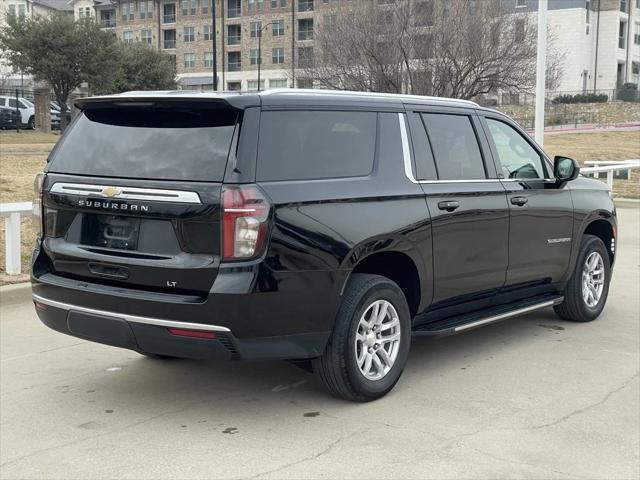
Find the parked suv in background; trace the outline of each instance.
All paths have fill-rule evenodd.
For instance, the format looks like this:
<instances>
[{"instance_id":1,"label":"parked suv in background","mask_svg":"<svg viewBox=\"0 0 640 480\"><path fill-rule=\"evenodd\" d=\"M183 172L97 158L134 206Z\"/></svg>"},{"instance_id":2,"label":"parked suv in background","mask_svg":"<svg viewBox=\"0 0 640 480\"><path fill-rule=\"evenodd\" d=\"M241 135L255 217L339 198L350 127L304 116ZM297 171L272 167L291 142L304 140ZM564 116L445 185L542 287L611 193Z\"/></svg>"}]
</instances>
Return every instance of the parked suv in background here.
<instances>
[{"instance_id":1,"label":"parked suv in background","mask_svg":"<svg viewBox=\"0 0 640 480\"><path fill-rule=\"evenodd\" d=\"M256 94L202 94L182 92L145 92L78 100L77 107L82 111L52 151L45 173L36 179L43 229L33 256L33 297L40 320L56 331L158 357L253 359L285 359L308 364L331 394L357 401L373 400L387 393L396 384L406 363L412 335L436 336L457 333L552 305L562 318L577 321L595 320L605 305L615 253L616 212L605 183L578 176L577 162L560 156L553 162L509 117L467 101L411 96L278 89Z\"/></svg>"}]
</instances>

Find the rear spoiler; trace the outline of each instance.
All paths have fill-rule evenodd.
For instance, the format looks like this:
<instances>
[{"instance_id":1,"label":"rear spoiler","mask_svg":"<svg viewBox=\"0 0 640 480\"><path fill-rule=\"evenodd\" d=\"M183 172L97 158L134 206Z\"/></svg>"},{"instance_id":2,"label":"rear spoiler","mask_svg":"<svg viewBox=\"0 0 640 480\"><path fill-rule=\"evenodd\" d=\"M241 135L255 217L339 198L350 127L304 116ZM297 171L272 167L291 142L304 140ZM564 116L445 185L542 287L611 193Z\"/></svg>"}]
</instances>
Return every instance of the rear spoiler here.
<instances>
[{"instance_id":1,"label":"rear spoiler","mask_svg":"<svg viewBox=\"0 0 640 480\"><path fill-rule=\"evenodd\" d=\"M181 91L169 91L165 92L131 92L123 94L80 98L74 102L75 107L81 110L92 108L116 108L122 106L150 106L175 103L192 106L194 108L230 108L243 109L261 105L260 97L256 94L222 93L192 93Z\"/></svg>"}]
</instances>

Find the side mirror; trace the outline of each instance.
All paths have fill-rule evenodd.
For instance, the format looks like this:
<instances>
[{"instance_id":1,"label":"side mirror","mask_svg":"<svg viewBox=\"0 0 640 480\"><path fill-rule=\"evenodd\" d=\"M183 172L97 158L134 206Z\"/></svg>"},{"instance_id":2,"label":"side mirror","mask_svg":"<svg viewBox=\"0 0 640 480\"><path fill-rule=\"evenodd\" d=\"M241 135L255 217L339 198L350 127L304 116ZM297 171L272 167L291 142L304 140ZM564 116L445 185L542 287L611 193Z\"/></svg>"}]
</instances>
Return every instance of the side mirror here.
<instances>
[{"instance_id":1,"label":"side mirror","mask_svg":"<svg viewBox=\"0 0 640 480\"><path fill-rule=\"evenodd\" d=\"M571 158L560 156L554 156L554 175L557 181L562 182L567 182L573 180L577 178L580 170L580 166L576 160Z\"/></svg>"}]
</instances>

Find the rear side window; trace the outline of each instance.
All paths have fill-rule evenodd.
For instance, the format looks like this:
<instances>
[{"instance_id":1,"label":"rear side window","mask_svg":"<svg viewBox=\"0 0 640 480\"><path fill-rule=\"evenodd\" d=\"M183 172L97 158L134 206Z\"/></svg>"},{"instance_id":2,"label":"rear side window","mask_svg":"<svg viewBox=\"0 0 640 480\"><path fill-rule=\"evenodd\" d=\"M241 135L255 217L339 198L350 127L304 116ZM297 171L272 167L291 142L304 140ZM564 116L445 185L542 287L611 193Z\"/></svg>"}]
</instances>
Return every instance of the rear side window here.
<instances>
[{"instance_id":1,"label":"rear side window","mask_svg":"<svg viewBox=\"0 0 640 480\"><path fill-rule=\"evenodd\" d=\"M53 172L95 176L152 179L219 181L223 179L232 138L238 115L236 110L207 108L181 107L173 105L169 107L131 107L97 108L86 110L65 134L61 142L51 155L49 171Z\"/></svg>"},{"instance_id":2,"label":"rear side window","mask_svg":"<svg viewBox=\"0 0 640 480\"><path fill-rule=\"evenodd\" d=\"M479 145L470 118L464 115L436 114L422 114L422 116L433 152L438 178L442 180L472 180L485 179L486 175Z\"/></svg>"},{"instance_id":3,"label":"rear side window","mask_svg":"<svg viewBox=\"0 0 640 480\"><path fill-rule=\"evenodd\" d=\"M377 114L373 112L307 111L273 111L262 113L261 120L257 177L261 181L294 180L367 176L373 169L375 151Z\"/></svg>"}]
</instances>

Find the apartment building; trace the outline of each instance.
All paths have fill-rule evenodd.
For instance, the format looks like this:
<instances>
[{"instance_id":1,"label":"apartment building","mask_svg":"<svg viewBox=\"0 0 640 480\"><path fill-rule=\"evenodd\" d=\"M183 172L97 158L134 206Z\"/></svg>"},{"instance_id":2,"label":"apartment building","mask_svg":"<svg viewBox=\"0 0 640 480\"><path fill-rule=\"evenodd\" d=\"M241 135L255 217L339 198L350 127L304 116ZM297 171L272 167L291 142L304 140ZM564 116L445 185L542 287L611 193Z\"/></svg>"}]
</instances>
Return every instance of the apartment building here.
<instances>
[{"instance_id":1,"label":"apartment building","mask_svg":"<svg viewBox=\"0 0 640 480\"><path fill-rule=\"evenodd\" d=\"M0 28L5 24L7 15L15 15L23 17L29 17L48 16L54 13L72 14L72 7L67 0L0 0ZM24 76L19 72L14 71L13 67L7 63L0 54L0 76L3 88L17 87L32 84L32 80L30 76Z\"/></svg>"},{"instance_id":2,"label":"apartment building","mask_svg":"<svg viewBox=\"0 0 640 480\"><path fill-rule=\"evenodd\" d=\"M550 31L554 33L556 46L565 50L564 72L558 90L575 92L584 91L616 89L626 83L634 83L640 86L640 0L548 0L548 23ZM537 13L538 0L511 0L514 11L529 11L533 16Z\"/></svg>"},{"instance_id":3,"label":"apartment building","mask_svg":"<svg viewBox=\"0 0 640 480\"><path fill-rule=\"evenodd\" d=\"M311 86L302 79L296 78L296 66L301 62L311 62L313 57L313 29L329 6L328 0L216 0L216 30L218 78L218 88L229 90L256 90L258 86L258 63L261 62L261 88ZM144 42L167 52L175 58L180 85L184 89L205 90L213 88L213 38L211 0L71 0L76 17L93 16L107 29L112 30L123 42ZM262 54L259 59L259 46Z\"/></svg>"}]
</instances>

